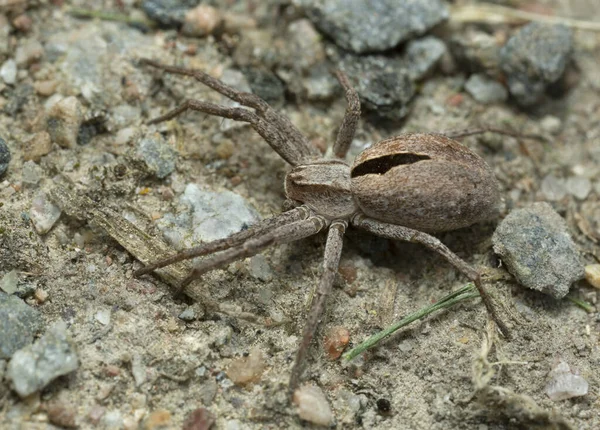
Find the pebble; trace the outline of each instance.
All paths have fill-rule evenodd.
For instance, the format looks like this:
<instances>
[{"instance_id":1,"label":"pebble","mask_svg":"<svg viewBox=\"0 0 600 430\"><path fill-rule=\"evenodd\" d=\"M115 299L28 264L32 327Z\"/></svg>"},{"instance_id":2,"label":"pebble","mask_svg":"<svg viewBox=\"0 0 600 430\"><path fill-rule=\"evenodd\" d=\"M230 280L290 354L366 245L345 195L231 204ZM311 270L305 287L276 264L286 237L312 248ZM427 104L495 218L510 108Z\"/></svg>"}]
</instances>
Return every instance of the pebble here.
<instances>
[{"instance_id":1,"label":"pebble","mask_svg":"<svg viewBox=\"0 0 600 430\"><path fill-rule=\"evenodd\" d=\"M283 105L285 89L282 81L273 73L262 69L251 67L247 67L242 69L244 75L249 85L252 92L260 97L272 106Z\"/></svg>"},{"instance_id":2,"label":"pebble","mask_svg":"<svg viewBox=\"0 0 600 430\"><path fill-rule=\"evenodd\" d=\"M309 18L318 29L333 39L338 46L358 54L382 52L393 48L417 35L423 34L436 25L447 19L449 14L446 4L440 0L408 0L400 2L393 0L374 0L367 2L363 0L296 0L296 3L304 7Z\"/></svg>"},{"instance_id":3,"label":"pebble","mask_svg":"<svg viewBox=\"0 0 600 430\"><path fill-rule=\"evenodd\" d=\"M23 147L23 159L26 161L30 161L39 162L41 158L51 152L52 148L52 141L49 133L45 131L41 131L36 133L29 139L24 142Z\"/></svg>"},{"instance_id":4,"label":"pebble","mask_svg":"<svg viewBox=\"0 0 600 430\"><path fill-rule=\"evenodd\" d=\"M452 36L449 43L450 50L458 62L465 65L468 70L487 72L492 76L497 75L500 70L500 47L497 42L496 38L488 33L471 28L463 32L458 33Z\"/></svg>"},{"instance_id":5,"label":"pebble","mask_svg":"<svg viewBox=\"0 0 600 430\"><path fill-rule=\"evenodd\" d=\"M584 268L579 256L579 252L568 231L566 223L562 217L546 202L539 202L525 208L512 211L500 224L493 235L492 242L495 253L501 257L509 272L515 276L521 285L544 293L558 299L563 298L569 291L571 284L584 277Z\"/></svg>"},{"instance_id":6,"label":"pebble","mask_svg":"<svg viewBox=\"0 0 600 430\"><path fill-rule=\"evenodd\" d=\"M576 372L574 372L566 362L561 359L555 365L550 374L550 379L545 387L545 391L549 398L554 401L558 401L586 395L588 392L588 382Z\"/></svg>"},{"instance_id":7,"label":"pebble","mask_svg":"<svg viewBox=\"0 0 600 430\"><path fill-rule=\"evenodd\" d=\"M273 278L273 273L267 260L265 256L261 254L258 254L250 258L248 267L250 275L254 278L264 282L270 282Z\"/></svg>"},{"instance_id":8,"label":"pebble","mask_svg":"<svg viewBox=\"0 0 600 430\"><path fill-rule=\"evenodd\" d=\"M364 108L385 119L394 120L401 119L409 113L408 105L415 93L415 86L409 74L403 67L400 59L391 59L387 57L376 55L358 57L347 55L342 60L340 68L346 72L359 95Z\"/></svg>"},{"instance_id":9,"label":"pebble","mask_svg":"<svg viewBox=\"0 0 600 430\"><path fill-rule=\"evenodd\" d=\"M348 344L350 339L349 332L346 328L338 326L330 328L326 333L324 339L324 348L330 360L337 360L341 355Z\"/></svg>"},{"instance_id":10,"label":"pebble","mask_svg":"<svg viewBox=\"0 0 600 430\"><path fill-rule=\"evenodd\" d=\"M6 144L5 140L0 137L0 177L7 171L9 163L11 159L11 154L7 144Z\"/></svg>"},{"instance_id":11,"label":"pebble","mask_svg":"<svg viewBox=\"0 0 600 430\"><path fill-rule=\"evenodd\" d=\"M472 74L465 84L465 90L478 102L484 104L491 104L506 101L508 97L508 93L504 86L498 82L484 74Z\"/></svg>"},{"instance_id":12,"label":"pebble","mask_svg":"<svg viewBox=\"0 0 600 430\"><path fill-rule=\"evenodd\" d=\"M173 28L181 26L184 22L188 10L198 5L198 0L144 0L141 6L143 11L147 14L149 18L156 22L165 28Z\"/></svg>"},{"instance_id":13,"label":"pebble","mask_svg":"<svg viewBox=\"0 0 600 430\"><path fill-rule=\"evenodd\" d=\"M18 66L26 66L34 62L39 60L44 54L44 48L40 42L36 39L30 39L18 46L15 52L15 61Z\"/></svg>"},{"instance_id":14,"label":"pebble","mask_svg":"<svg viewBox=\"0 0 600 430\"><path fill-rule=\"evenodd\" d=\"M433 71L436 66L442 58L447 52L446 44L438 38L431 36L427 36L416 40L412 40L408 42L403 56L403 64L412 80L417 80L421 79Z\"/></svg>"},{"instance_id":15,"label":"pebble","mask_svg":"<svg viewBox=\"0 0 600 430\"><path fill-rule=\"evenodd\" d=\"M261 350L257 348L253 348L247 357L241 357L231 362L226 372L228 378L236 385L243 386L253 382L259 381L266 367L266 364L264 356Z\"/></svg>"},{"instance_id":16,"label":"pebble","mask_svg":"<svg viewBox=\"0 0 600 430\"><path fill-rule=\"evenodd\" d=\"M182 430L208 430L212 427L215 422L215 418L211 412L205 408L201 407L194 410L188 414L182 426Z\"/></svg>"},{"instance_id":17,"label":"pebble","mask_svg":"<svg viewBox=\"0 0 600 430\"><path fill-rule=\"evenodd\" d=\"M40 191L34 196L30 211L31 219L36 230L40 234L45 234L50 230L61 215L61 209L52 202L44 191Z\"/></svg>"},{"instance_id":18,"label":"pebble","mask_svg":"<svg viewBox=\"0 0 600 430\"><path fill-rule=\"evenodd\" d=\"M178 318L184 321L189 322L193 322L196 318L196 314L193 307L189 306L191 307L188 307L183 311L179 314Z\"/></svg>"},{"instance_id":19,"label":"pebble","mask_svg":"<svg viewBox=\"0 0 600 430\"><path fill-rule=\"evenodd\" d=\"M59 82L55 80L44 80L42 81L36 81L34 84L34 88L37 93L42 96L48 97L54 94L58 86Z\"/></svg>"},{"instance_id":20,"label":"pebble","mask_svg":"<svg viewBox=\"0 0 600 430\"><path fill-rule=\"evenodd\" d=\"M0 359L9 359L18 350L32 343L35 335L43 326L43 319L37 310L29 306L22 300L17 297L6 294L0 290ZM11 277L10 272L3 277L3 285L7 277Z\"/></svg>"},{"instance_id":21,"label":"pebble","mask_svg":"<svg viewBox=\"0 0 600 430\"><path fill-rule=\"evenodd\" d=\"M78 359L73 342L68 337L66 323L59 321L49 328L45 334L33 344L15 352L8 365L6 378L11 381L14 389L22 398L42 389L57 377L68 374L79 367Z\"/></svg>"},{"instance_id":22,"label":"pebble","mask_svg":"<svg viewBox=\"0 0 600 430\"><path fill-rule=\"evenodd\" d=\"M51 107L48 113L47 126L47 130L53 142L64 148L74 148L77 144L77 139L81 125L84 119L82 106L78 99L74 96L69 96L59 101Z\"/></svg>"},{"instance_id":23,"label":"pebble","mask_svg":"<svg viewBox=\"0 0 600 430\"><path fill-rule=\"evenodd\" d=\"M548 132L554 135L558 134L562 128L562 121L558 117L551 115L545 115L540 121L540 125L544 131Z\"/></svg>"},{"instance_id":24,"label":"pebble","mask_svg":"<svg viewBox=\"0 0 600 430\"><path fill-rule=\"evenodd\" d=\"M27 161L23 164L22 171L22 182L27 185L32 186L37 185L43 176L43 169L39 165L32 161Z\"/></svg>"},{"instance_id":25,"label":"pebble","mask_svg":"<svg viewBox=\"0 0 600 430\"><path fill-rule=\"evenodd\" d=\"M157 221L157 225L167 240L178 249L192 246L201 242L210 241L224 238L253 224L260 219L256 210L252 207L240 196L230 191L215 192L200 189L196 184L188 184L183 194L179 199L179 203L188 207L189 211L181 211L177 214L167 213Z\"/></svg>"},{"instance_id":26,"label":"pebble","mask_svg":"<svg viewBox=\"0 0 600 430\"><path fill-rule=\"evenodd\" d=\"M592 189L592 184L589 178L578 176L573 176L566 179L565 186L568 192L575 197L580 200L585 200L591 191Z\"/></svg>"},{"instance_id":27,"label":"pebble","mask_svg":"<svg viewBox=\"0 0 600 430\"><path fill-rule=\"evenodd\" d=\"M596 288L600 289L600 264L591 264L586 266L584 270L585 274L585 278L589 284Z\"/></svg>"},{"instance_id":28,"label":"pebble","mask_svg":"<svg viewBox=\"0 0 600 430\"><path fill-rule=\"evenodd\" d=\"M289 24L286 34L286 46L287 60L293 68L297 68L302 72L310 72L316 66L324 62L326 55L322 37L308 19L299 19Z\"/></svg>"},{"instance_id":29,"label":"pebble","mask_svg":"<svg viewBox=\"0 0 600 430\"><path fill-rule=\"evenodd\" d=\"M11 270L3 276L0 282L0 287L5 293L9 294L13 294L17 291L19 278L18 277L18 272L15 270Z\"/></svg>"},{"instance_id":30,"label":"pebble","mask_svg":"<svg viewBox=\"0 0 600 430\"><path fill-rule=\"evenodd\" d=\"M17 67L16 62L12 59L8 59L10 60L5 61L0 68L0 76L6 84L13 85L16 83L17 73Z\"/></svg>"},{"instance_id":31,"label":"pebble","mask_svg":"<svg viewBox=\"0 0 600 430\"><path fill-rule=\"evenodd\" d=\"M96 320L100 323L105 326L109 324L111 319L111 310L109 309L103 309L98 311L97 311L95 315L94 316Z\"/></svg>"},{"instance_id":32,"label":"pebble","mask_svg":"<svg viewBox=\"0 0 600 430\"><path fill-rule=\"evenodd\" d=\"M551 201L558 201L563 199L567 195L567 191L564 180L557 178L553 174L549 174L542 180L540 189L544 196L546 200Z\"/></svg>"},{"instance_id":33,"label":"pebble","mask_svg":"<svg viewBox=\"0 0 600 430\"><path fill-rule=\"evenodd\" d=\"M76 417L76 410L73 405L58 401L53 401L46 406L46 412L48 416L49 422L59 427L68 428L77 428Z\"/></svg>"},{"instance_id":34,"label":"pebble","mask_svg":"<svg viewBox=\"0 0 600 430\"><path fill-rule=\"evenodd\" d=\"M325 426L330 426L334 419L332 411L325 395L320 387L312 385L306 385L301 387L294 392L293 399L294 403L298 406L298 415L302 419L315 424Z\"/></svg>"},{"instance_id":35,"label":"pebble","mask_svg":"<svg viewBox=\"0 0 600 430\"><path fill-rule=\"evenodd\" d=\"M148 167L149 170L157 177L163 179L175 170L177 157L177 152L169 145L168 145L160 135L156 133L148 137L143 138L139 143L137 153L144 161Z\"/></svg>"},{"instance_id":36,"label":"pebble","mask_svg":"<svg viewBox=\"0 0 600 430\"><path fill-rule=\"evenodd\" d=\"M219 26L222 22L223 18L219 10L211 6L203 4L201 4L196 7L187 11L184 20L183 25L181 30L183 34L193 37L203 37L212 34Z\"/></svg>"},{"instance_id":37,"label":"pebble","mask_svg":"<svg viewBox=\"0 0 600 430\"><path fill-rule=\"evenodd\" d=\"M554 26L538 23L531 23L521 28L517 33L510 38L500 52L502 69L507 76L508 84L510 92L521 105L527 106L535 104L543 94L547 85L556 81L561 77L569 60L573 49L572 42L572 34L570 29L560 25Z\"/></svg>"}]
</instances>

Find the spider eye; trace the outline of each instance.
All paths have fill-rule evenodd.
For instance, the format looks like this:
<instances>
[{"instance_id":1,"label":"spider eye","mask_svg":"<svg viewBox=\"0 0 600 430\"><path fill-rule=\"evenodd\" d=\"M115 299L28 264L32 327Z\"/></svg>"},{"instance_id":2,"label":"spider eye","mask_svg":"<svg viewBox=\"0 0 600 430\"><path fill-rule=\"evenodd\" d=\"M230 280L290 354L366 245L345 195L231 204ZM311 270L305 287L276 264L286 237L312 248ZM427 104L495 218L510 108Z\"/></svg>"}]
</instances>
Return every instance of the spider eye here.
<instances>
[{"instance_id":1,"label":"spider eye","mask_svg":"<svg viewBox=\"0 0 600 430\"><path fill-rule=\"evenodd\" d=\"M369 174L384 174L394 167L401 165L413 164L425 160L432 159L429 156L420 154L408 153L398 153L394 154L391 154L376 158L370 159L356 166L351 172L351 178L353 178Z\"/></svg>"}]
</instances>

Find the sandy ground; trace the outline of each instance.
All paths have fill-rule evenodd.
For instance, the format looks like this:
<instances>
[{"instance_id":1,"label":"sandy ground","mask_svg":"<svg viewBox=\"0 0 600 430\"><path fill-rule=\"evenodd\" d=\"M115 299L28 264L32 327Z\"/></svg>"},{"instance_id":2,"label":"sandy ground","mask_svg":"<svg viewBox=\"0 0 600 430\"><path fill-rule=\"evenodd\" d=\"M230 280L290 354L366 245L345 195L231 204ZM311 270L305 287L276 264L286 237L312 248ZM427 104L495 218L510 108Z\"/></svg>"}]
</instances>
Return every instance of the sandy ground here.
<instances>
[{"instance_id":1,"label":"sandy ground","mask_svg":"<svg viewBox=\"0 0 600 430\"><path fill-rule=\"evenodd\" d=\"M136 65L132 58L142 56L198 67L217 76L234 65L222 43L212 38L181 38L173 31L143 33L121 24L75 19L49 4L27 11L34 23L28 34L16 33L13 37L39 40L46 48L49 41L71 41L94 33L112 44L99 54L101 93L93 102L81 99L87 113L101 107L109 116L109 130L70 150L55 146L40 162L44 175L39 185L22 184L23 141L45 127L39 118L49 97L35 93L16 115L0 114L0 133L10 147L13 159L0 187L17 189L4 195L0 216L4 245L0 275L17 268L23 281L34 285L38 292L26 301L41 312L47 324L64 319L77 348L80 368L23 400L5 385L0 391L0 422L3 428L49 429L49 403L74 413L79 428L167 428L179 428L190 412L203 406L216 417L215 429L309 428L286 399L286 385L312 292L319 277L324 244L323 235L263 252L272 277L265 281L253 276L247 259L205 276L194 288L221 304L223 313L188 298L174 298L171 286L154 277L134 278L131 273L142 265L105 231L64 213L49 233L40 236L21 214L29 212L35 192L52 189L67 178L73 189L119 214L133 213L141 230L159 236L153 220L173 211L186 183L195 183L212 191L233 190L266 217L280 211L286 165L249 126L220 132L221 120L190 112L176 122L149 127L143 123L187 96L217 102L222 98L187 78L167 77L162 91L153 92L155 72ZM600 428L599 319L597 311L587 313L566 300L558 301L524 289L497 267L490 241L496 222L441 235L440 239L467 261L488 271L488 287L502 306L502 314L513 330L513 341L487 335L487 314L479 300L469 301L411 326L350 364L329 360L322 344L322 334L335 325L347 328L353 346L388 324L464 285L466 280L441 258L416 245L389 242L352 231L345 240L342 269L310 357L305 380L322 387L334 412L336 428L425 429ZM563 215L587 265L598 261L597 246L576 221L583 218L597 227L600 202L600 85L599 81L600 39L596 33L576 33L574 61L567 72L572 76L568 91L527 112L509 103L484 107L459 90L463 73L435 74L422 85L406 121L394 124L361 120L356 140L364 145L407 130L435 131L462 128L475 124L517 124L522 131L553 136L547 143L486 135L463 142L486 159L500 179L508 210L546 199L540 184L549 173L564 179L583 171L594 187L583 202L570 195L551 203ZM158 129L178 152L175 172L161 180L148 174L136 159L136 141L115 144L115 134L126 125L143 137ZM287 99L282 109L307 136L332 141L346 106L342 96L322 104ZM548 374L558 356L566 361L590 383L588 395L553 403L544 392ZM36 66L23 67L22 83L57 80L56 94L77 95L82 85L65 81L60 59L51 63L48 48ZM254 381L241 387L226 375L232 363L258 348L266 368ZM572 286L572 294L596 305L598 292L583 281ZM122 125L116 119L114 107L127 105L139 114ZM559 118L561 127L554 135L543 129L541 120L549 115ZM188 323L177 317L191 305L198 318ZM499 364L489 367L481 349L492 339L494 344L486 359ZM389 413L376 406L380 398L390 401ZM107 325L98 320L98 312L111 315ZM448 103L458 92L464 96L461 104ZM11 97L5 87L0 98L5 105ZM260 29L278 36L278 28L266 26Z\"/></svg>"}]
</instances>

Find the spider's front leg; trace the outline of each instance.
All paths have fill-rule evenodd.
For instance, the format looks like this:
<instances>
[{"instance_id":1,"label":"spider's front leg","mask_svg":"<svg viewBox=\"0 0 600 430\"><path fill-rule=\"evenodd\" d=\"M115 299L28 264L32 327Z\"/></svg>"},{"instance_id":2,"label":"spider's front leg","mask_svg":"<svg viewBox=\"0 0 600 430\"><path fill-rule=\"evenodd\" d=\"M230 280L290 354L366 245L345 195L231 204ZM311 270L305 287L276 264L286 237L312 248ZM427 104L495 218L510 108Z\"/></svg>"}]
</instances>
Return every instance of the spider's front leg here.
<instances>
[{"instance_id":1,"label":"spider's front leg","mask_svg":"<svg viewBox=\"0 0 600 430\"><path fill-rule=\"evenodd\" d=\"M332 222L329 228L325 249L323 265L323 272L315 295L313 298L306 324L303 330L303 335L291 373L289 385L289 391L292 395L294 391L298 386L303 371L307 353L319 323L321 317L325 308L326 300L331 291L338 268L343 245L343 238L347 225L346 221L339 220Z\"/></svg>"},{"instance_id":2,"label":"spider's front leg","mask_svg":"<svg viewBox=\"0 0 600 430\"><path fill-rule=\"evenodd\" d=\"M438 239L430 235L420 231L401 226L378 221L361 215L357 215L352 220L352 225L367 231L378 236L391 239L414 243L419 243L436 252L443 257L474 283L489 314L504 336L510 340L510 332L508 328L498 315L492 300L489 295L483 287L479 272L455 254Z\"/></svg>"},{"instance_id":3,"label":"spider's front leg","mask_svg":"<svg viewBox=\"0 0 600 430\"><path fill-rule=\"evenodd\" d=\"M277 112L265 101L255 94L243 92L227 85L223 82L199 70L189 69L166 65L147 59L141 59L140 63L154 67L171 73L194 77L198 81L241 105L254 110L256 112L243 108L233 108L197 100L188 100L169 112L149 122L156 123L173 118L188 110L194 110L221 117L249 123L284 160L294 166L313 159L319 158L320 154L317 149L293 124L286 116Z\"/></svg>"}]
</instances>

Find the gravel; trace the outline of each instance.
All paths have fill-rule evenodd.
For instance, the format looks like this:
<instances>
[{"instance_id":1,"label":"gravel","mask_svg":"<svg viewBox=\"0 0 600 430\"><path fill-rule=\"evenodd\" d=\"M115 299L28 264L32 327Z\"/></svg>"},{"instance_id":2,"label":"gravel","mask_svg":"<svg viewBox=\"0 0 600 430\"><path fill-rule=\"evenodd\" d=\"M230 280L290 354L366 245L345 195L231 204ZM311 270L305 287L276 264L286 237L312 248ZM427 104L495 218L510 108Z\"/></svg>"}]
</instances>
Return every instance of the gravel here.
<instances>
[{"instance_id":1,"label":"gravel","mask_svg":"<svg viewBox=\"0 0 600 430\"><path fill-rule=\"evenodd\" d=\"M39 312L35 309L29 306L19 298L0 291L0 359L6 359L11 357L18 350L32 343L35 335L42 328L43 320Z\"/></svg>"},{"instance_id":2,"label":"gravel","mask_svg":"<svg viewBox=\"0 0 600 430\"><path fill-rule=\"evenodd\" d=\"M32 345L26 347L15 352L7 368L6 378L11 381L13 389L22 397L26 397L48 385L51 381L60 376L65 375L77 369L79 364L74 345L67 333L67 325L61 320L50 327L44 335Z\"/></svg>"},{"instance_id":3,"label":"gravel","mask_svg":"<svg viewBox=\"0 0 600 430\"><path fill-rule=\"evenodd\" d=\"M510 93L521 105L528 106L535 104L543 94L548 84L555 82L561 77L569 60L573 49L572 44L572 35L571 30L563 26L553 26L537 23L530 23L522 28L513 36L507 42L500 52L502 69L507 76Z\"/></svg>"},{"instance_id":4,"label":"gravel","mask_svg":"<svg viewBox=\"0 0 600 430\"><path fill-rule=\"evenodd\" d=\"M7 144L6 144L5 140L0 137L0 177L7 171L11 158L11 154Z\"/></svg>"},{"instance_id":5,"label":"gravel","mask_svg":"<svg viewBox=\"0 0 600 430\"><path fill-rule=\"evenodd\" d=\"M470 76L470 77L465 84L465 90L478 102L484 104L491 104L505 101L508 97L508 93L503 85L483 74L475 74Z\"/></svg>"},{"instance_id":6,"label":"gravel","mask_svg":"<svg viewBox=\"0 0 600 430\"><path fill-rule=\"evenodd\" d=\"M494 251L501 257L509 272L514 275L522 286L542 292L558 299L563 298L569 291L571 284L584 277L584 267L580 259L579 253L568 231L565 221L547 202L533 203L530 207L513 211L503 220L494 233L492 239Z\"/></svg>"},{"instance_id":7,"label":"gravel","mask_svg":"<svg viewBox=\"0 0 600 430\"><path fill-rule=\"evenodd\" d=\"M158 178L165 178L175 170L177 158L177 152L165 142L161 135L157 134L152 135L144 138L139 142L137 154L145 162L150 172Z\"/></svg>"},{"instance_id":8,"label":"gravel","mask_svg":"<svg viewBox=\"0 0 600 430\"><path fill-rule=\"evenodd\" d=\"M305 8L309 18L319 30L331 37L338 46L358 54L382 52L388 50L417 35L421 35L448 18L449 14L446 4L440 0L407 0L400 2L393 0L374 0L367 2L363 0L297 0L297 3Z\"/></svg>"}]
</instances>

